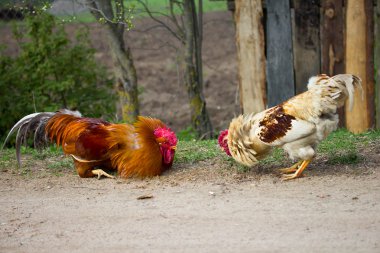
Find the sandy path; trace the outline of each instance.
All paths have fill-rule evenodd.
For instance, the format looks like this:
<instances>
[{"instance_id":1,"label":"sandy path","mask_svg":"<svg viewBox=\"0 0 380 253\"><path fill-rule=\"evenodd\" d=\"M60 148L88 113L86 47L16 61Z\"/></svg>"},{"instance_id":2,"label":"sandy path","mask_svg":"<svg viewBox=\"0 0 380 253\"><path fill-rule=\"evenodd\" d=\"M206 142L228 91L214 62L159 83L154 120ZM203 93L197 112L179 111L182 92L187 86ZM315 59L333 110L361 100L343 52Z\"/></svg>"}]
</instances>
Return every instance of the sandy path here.
<instances>
[{"instance_id":1,"label":"sandy path","mask_svg":"<svg viewBox=\"0 0 380 253\"><path fill-rule=\"evenodd\" d=\"M345 175L325 176L314 175L290 182L273 181L273 175L267 175L258 180L249 180L245 182L232 182L220 180L176 181L175 175L167 175L173 179L169 182L159 178L147 181L131 180L110 180L80 179L74 175L29 179L7 173L1 174L0 219L0 252L98 252L380 252L380 171L375 169L372 173L362 176ZM136 198L145 194L152 194L154 198L141 200Z\"/></svg>"}]
</instances>

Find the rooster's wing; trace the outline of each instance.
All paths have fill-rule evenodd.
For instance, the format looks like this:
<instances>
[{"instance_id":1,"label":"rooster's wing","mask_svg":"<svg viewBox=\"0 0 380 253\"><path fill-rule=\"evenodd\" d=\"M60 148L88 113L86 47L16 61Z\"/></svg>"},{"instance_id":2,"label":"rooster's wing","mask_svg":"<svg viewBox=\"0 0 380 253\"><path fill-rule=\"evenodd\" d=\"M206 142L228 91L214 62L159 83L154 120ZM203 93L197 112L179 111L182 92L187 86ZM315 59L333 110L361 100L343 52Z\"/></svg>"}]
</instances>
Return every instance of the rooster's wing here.
<instances>
[{"instance_id":1,"label":"rooster's wing","mask_svg":"<svg viewBox=\"0 0 380 253\"><path fill-rule=\"evenodd\" d=\"M281 146L287 143L293 142L311 135L315 134L316 130L315 124L303 119L301 119L290 114L285 111L282 104L269 109L265 112L264 116L260 119L258 123L258 127L255 132L261 141L270 146Z\"/></svg>"}]
</instances>

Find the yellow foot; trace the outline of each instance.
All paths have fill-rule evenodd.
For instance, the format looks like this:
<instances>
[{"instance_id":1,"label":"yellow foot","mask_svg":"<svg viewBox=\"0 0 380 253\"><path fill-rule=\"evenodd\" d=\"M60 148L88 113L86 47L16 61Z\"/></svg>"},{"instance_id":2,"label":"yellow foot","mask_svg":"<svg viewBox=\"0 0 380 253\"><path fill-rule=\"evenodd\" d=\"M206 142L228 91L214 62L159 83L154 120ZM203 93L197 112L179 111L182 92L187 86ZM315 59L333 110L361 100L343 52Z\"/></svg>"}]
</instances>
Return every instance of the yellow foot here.
<instances>
[{"instance_id":1,"label":"yellow foot","mask_svg":"<svg viewBox=\"0 0 380 253\"><path fill-rule=\"evenodd\" d=\"M296 173L283 175L283 180L289 180L297 178L302 177L302 173L306 167L307 167L311 160L303 160L299 168L294 172Z\"/></svg>"},{"instance_id":2,"label":"yellow foot","mask_svg":"<svg viewBox=\"0 0 380 253\"><path fill-rule=\"evenodd\" d=\"M299 165L302 164L302 161L300 161L290 167L288 168L279 169L280 172L283 173L293 173L297 171Z\"/></svg>"},{"instance_id":3,"label":"yellow foot","mask_svg":"<svg viewBox=\"0 0 380 253\"><path fill-rule=\"evenodd\" d=\"M96 177L99 179L102 177L100 176L104 176L110 178L115 179L115 177L111 175L100 169L95 169L97 170L92 170L92 173L98 176Z\"/></svg>"}]
</instances>

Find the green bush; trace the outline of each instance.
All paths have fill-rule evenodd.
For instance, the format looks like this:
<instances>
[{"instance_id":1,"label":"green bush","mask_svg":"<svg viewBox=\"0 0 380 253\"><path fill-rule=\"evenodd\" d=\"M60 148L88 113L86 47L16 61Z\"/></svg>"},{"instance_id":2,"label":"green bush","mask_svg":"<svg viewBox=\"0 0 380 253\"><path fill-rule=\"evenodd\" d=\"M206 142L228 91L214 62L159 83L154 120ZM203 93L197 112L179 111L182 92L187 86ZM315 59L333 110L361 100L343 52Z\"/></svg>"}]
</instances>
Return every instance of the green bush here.
<instances>
[{"instance_id":1,"label":"green bush","mask_svg":"<svg viewBox=\"0 0 380 253\"><path fill-rule=\"evenodd\" d=\"M95 51L90 45L87 32L83 30L79 31L74 43L69 40L62 24L58 24L54 17L43 11L27 18L24 23L17 23L14 29L14 35L18 42L20 49L19 55L13 58L0 54L0 139L7 132L14 123L24 115L38 111L55 111L61 108L77 109L87 116L98 117L113 114L115 105L112 92L112 83L104 67L99 66L95 61L94 55Z\"/></svg>"}]
</instances>

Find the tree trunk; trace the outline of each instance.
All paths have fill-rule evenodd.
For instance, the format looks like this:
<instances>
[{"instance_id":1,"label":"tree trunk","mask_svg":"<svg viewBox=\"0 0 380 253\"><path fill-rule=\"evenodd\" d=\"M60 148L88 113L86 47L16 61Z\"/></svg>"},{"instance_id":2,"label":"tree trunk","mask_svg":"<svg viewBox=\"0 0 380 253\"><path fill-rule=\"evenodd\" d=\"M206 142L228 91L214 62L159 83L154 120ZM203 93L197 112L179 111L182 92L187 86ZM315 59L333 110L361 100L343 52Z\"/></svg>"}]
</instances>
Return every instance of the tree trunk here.
<instances>
[{"instance_id":1,"label":"tree trunk","mask_svg":"<svg viewBox=\"0 0 380 253\"><path fill-rule=\"evenodd\" d=\"M206 103L203 95L202 72L198 70L202 68L201 63L201 51L199 47L201 47L199 28L202 24L197 22L195 13L196 13L194 0L184 0L183 6L184 8L184 28L185 32L184 57L185 83L188 95L191 112L191 120L192 126L196 131L200 138L213 138L213 131L209 116L206 107Z\"/></svg>"},{"instance_id":2,"label":"tree trunk","mask_svg":"<svg viewBox=\"0 0 380 253\"><path fill-rule=\"evenodd\" d=\"M113 10L111 0L87 0L87 6L89 6L91 12L97 20L105 20L105 28L107 32L108 42L110 48L113 61L113 70L115 78L115 90L118 96L117 109L117 116L119 120L130 123L134 122L139 114L138 105L137 76L130 49L126 44L123 37L125 28L125 25L122 20L124 17L124 13L122 0L116 0L120 5L116 5L122 8L115 8L116 14Z\"/></svg>"},{"instance_id":3,"label":"tree trunk","mask_svg":"<svg viewBox=\"0 0 380 253\"><path fill-rule=\"evenodd\" d=\"M138 106L137 76L132 57L129 47L125 47L124 41L122 37L122 33L116 33L114 29L108 28L107 30L110 48L112 53L112 57L114 62L113 67L114 75L116 80L115 85L115 90L118 96L117 111L117 116L125 122L131 123L135 121L139 113Z\"/></svg>"}]
</instances>

